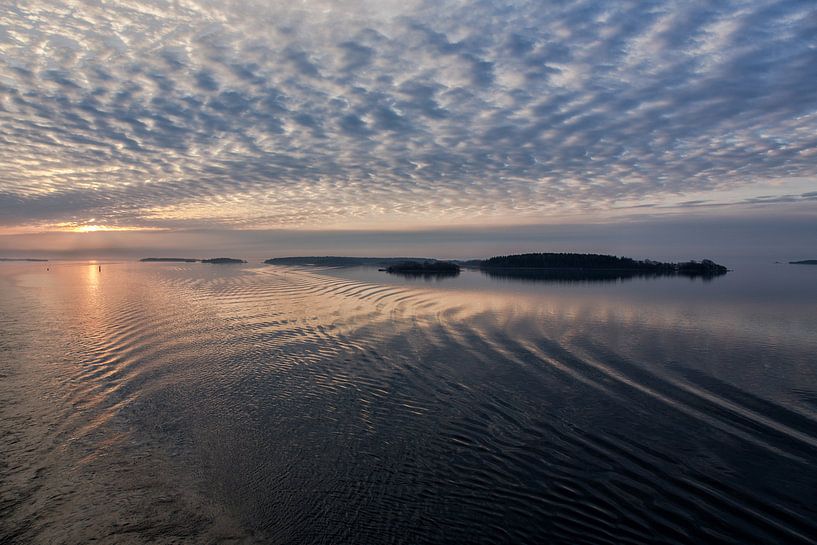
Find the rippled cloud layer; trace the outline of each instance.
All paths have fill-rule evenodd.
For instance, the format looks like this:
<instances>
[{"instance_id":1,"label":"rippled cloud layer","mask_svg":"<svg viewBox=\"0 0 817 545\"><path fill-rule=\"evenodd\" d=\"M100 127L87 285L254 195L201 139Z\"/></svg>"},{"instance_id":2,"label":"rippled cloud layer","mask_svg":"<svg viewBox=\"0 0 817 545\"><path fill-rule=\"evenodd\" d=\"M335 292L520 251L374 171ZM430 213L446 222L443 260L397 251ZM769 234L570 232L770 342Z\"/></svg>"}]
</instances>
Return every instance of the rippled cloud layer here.
<instances>
[{"instance_id":1,"label":"rippled cloud layer","mask_svg":"<svg viewBox=\"0 0 817 545\"><path fill-rule=\"evenodd\" d=\"M817 202L817 8L813 1L645 2L532 2L317 1L295 2L189 0L130 2L30 0L6 4L0 15L0 228L59 228L98 225L126 227L308 227L536 222L558 215L734 203L756 206Z\"/></svg>"}]
</instances>

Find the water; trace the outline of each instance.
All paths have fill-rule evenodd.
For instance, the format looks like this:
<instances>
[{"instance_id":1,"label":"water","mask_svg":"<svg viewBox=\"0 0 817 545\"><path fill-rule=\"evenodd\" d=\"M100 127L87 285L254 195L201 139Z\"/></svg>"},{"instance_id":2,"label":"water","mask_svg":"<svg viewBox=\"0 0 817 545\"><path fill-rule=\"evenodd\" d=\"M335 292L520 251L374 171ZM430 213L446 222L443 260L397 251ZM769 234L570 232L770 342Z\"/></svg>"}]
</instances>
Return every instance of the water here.
<instances>
[{"instance_id":1,"label":"water","mask_svg":"<svg viewBox=\"0 0 817 545\"><path fill-rule=\"evenodd\" d=\"M635 279L612 282L537 282L487 277L472 271L438 281L396 277L371 269L318 270L255 265L154 264L150 263L0 263L0 543L548 543L552 544L817 543L817 267L770 265L743 267L711 282L679 278Z\"/></svg>"}]
</instances>

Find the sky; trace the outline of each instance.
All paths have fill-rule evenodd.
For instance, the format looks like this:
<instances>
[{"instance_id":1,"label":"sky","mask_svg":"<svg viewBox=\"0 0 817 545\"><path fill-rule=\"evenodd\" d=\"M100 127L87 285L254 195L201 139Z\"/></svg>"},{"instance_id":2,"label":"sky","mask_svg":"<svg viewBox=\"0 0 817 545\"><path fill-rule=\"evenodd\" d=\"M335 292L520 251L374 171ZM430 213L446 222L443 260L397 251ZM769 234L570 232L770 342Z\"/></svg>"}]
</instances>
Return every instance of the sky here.
<instances>
[{"instance_id":1,"label":"sky","mask_svg":"<svg viewBox=\"0 0 817 545\"><path fill-rule=\"evenodd\" d=\"M817 5L813 0L700 2L360 0L313 1L203 0L145 1L5 0L0 21L0 254L75 257L239 251L247 255L337 254L478 257L504 251L634 251L638 257L746 255L817 258Z\"/></svg>"}]
</instances>

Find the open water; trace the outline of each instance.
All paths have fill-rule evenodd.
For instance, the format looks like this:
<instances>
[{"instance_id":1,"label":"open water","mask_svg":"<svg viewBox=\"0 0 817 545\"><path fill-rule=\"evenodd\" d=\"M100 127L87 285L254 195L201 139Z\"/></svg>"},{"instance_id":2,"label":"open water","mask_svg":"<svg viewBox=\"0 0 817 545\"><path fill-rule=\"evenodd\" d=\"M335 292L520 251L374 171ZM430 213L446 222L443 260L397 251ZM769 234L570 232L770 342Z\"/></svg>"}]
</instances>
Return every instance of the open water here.
<instances>
[{"instance_id":1,"label":"open water","mask_svg":"<svg viewBox=\"0 0 817 545\"><path fill-rule=\"evenodd\" d=\"M817 267L762 264L741 267L716 279L648 278L592 280L495 278L473 271L445 279L403 278L365 268L319 269L257 265L50 262L0 264L0 543L261 543L812 544L817 543Z\"/></svg>"}]
</instances>

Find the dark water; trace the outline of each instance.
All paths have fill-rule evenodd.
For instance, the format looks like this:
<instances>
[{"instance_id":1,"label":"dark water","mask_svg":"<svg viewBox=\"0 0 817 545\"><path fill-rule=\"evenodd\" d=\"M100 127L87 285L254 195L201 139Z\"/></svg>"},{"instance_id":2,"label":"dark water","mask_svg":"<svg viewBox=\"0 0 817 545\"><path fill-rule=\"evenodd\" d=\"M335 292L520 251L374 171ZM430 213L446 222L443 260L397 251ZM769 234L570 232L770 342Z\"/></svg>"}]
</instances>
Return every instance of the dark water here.
<instances>
[{"instance_id":1,"label":"dark water","mask_svg":"<svg viewBox=\"0 0 817 545\"><path fill-rule=\"evenodd\" d=\"M2 263L0 277L0 543L311 543L788 544L817 543L817 267L749 265L709 282L679 278L530 282L469 272L448 279L399 278L371 269L312 270L258 265L137 264L48 263Z\"/></svg>"}]
</instances>

